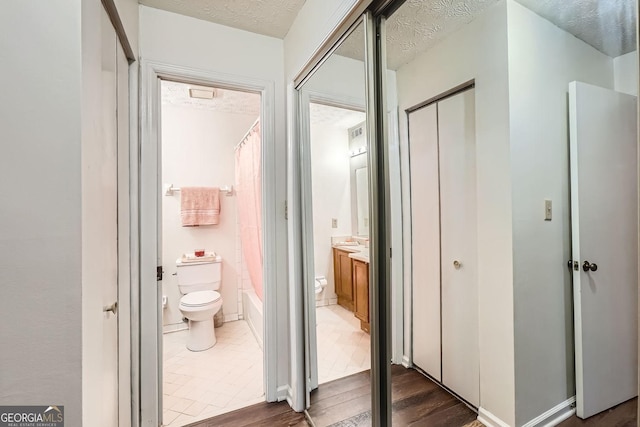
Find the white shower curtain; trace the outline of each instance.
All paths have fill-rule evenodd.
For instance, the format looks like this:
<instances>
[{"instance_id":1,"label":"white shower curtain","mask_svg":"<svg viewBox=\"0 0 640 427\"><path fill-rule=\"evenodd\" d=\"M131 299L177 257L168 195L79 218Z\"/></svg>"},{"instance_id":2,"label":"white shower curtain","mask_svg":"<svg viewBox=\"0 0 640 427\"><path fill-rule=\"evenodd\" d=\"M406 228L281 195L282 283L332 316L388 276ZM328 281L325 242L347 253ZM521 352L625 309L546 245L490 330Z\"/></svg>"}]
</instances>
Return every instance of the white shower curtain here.
<instances>
[{"instance_id":1,"label":"white shower curtain","mask_svg":"<svg viewBox=\"0 0 640 427\"><path fill-rule=\"evenodd\" d=\"M263 300L262 271L262 252L261 171L261 139L260 124L258 120L235 152L235 161L237 204L239 219L242 250L251 281L258 297Z\"/></svg>"}]
</instances>

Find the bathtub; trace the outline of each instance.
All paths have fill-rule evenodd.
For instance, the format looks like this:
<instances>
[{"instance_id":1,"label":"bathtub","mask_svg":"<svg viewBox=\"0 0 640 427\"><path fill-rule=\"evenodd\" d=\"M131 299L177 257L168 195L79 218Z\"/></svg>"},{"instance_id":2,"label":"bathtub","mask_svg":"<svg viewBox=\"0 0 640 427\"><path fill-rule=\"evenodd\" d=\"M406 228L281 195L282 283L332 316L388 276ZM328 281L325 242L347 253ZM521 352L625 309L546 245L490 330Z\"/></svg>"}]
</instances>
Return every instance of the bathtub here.
<instances>
[{"instance_id":1,"label":"bathtub","mask_svg":"<svg viewBox=\"0 0 640 427\"><path fill-rule=\"evenodd\" d=\"M255 337L261 349L263 349L263 303L258 297L253 288L252 288L242 290L242 300L244 317Z\"/></svg>"}]
</instances>

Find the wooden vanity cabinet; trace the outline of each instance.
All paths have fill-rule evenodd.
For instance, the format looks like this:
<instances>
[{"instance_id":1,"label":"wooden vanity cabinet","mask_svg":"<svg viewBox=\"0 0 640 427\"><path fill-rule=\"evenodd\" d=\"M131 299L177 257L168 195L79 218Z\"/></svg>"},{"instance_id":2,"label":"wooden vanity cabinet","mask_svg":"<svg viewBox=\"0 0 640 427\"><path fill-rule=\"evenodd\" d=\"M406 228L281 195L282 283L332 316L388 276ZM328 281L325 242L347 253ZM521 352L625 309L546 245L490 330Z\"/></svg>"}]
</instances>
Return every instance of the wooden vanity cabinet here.
<instances>
[{"instance_id":1,"label":"wooden vanity cabinet","mask_svg":"<svg viewBox=\"0 0 640 427\"><path fill-rule=\"evenodd\" d=\"M354 313L357 318L361 321L361 329L366 332L370 332L369 303L369 265L365 262L357 260L352 260L353 264L353 274L354 294L354 304L355 308Z\"/></svg>"},{"instance_id":2,"label":"wooden vanity cabinet","mask_svg":"<svg viewBox=\"0 0 640 427\"><path fill-rule=\"evenodd\" d=\"M333 249L334 265L334 275L335 291L337 295L337 303L350 311L354 311L354 290L352 278L352 264L353 260L349 257L349 252L335 248Z\"/></svg>"}]
</instances>

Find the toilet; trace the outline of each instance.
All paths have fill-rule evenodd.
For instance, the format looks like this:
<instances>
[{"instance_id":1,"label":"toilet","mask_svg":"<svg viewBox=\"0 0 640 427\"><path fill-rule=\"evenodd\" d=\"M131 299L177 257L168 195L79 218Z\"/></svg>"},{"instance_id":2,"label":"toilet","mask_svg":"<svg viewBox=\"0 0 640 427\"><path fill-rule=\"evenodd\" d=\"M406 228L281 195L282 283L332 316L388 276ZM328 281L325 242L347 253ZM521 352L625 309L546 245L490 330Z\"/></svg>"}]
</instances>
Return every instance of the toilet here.
<instances>
[{"instance_id":1,"label":"toilet","mask_svg":"<svg viewBox=\"0 0 640 427\"><path fill-rule=\"evenodd\" d=\"M204 351L215 345L216 341L213 316L221 309L223 302L219 291L221 282L221 257L218 256L211 260L186 262L181 259L176 260L178 287L182 297L178 306L183 316L189 320L189 334L186 346L190 351Z\"/></svg>"}]
</instances>

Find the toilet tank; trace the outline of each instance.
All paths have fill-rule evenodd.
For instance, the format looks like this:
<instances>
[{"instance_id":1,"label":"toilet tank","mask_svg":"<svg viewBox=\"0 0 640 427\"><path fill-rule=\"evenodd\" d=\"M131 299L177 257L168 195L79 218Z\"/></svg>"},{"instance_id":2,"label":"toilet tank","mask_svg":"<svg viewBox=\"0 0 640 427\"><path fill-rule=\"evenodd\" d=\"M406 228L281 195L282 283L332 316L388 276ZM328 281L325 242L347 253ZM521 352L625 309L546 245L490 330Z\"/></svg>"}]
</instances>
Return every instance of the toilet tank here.
<instances>
[{"instance_id":1,"label":"toilet tank","mask_svg":"<svg viewBox=\"0 0 640 427\"><path fill-rule=\"evenodd\" d=\"M178 286L181 294L186 294L192 292L208 290L219 290L221 282L221 267L222 259L218 255L215 260L199 262L184 262L180 259L176 260Z\"/></svg>"}]
</instances>

